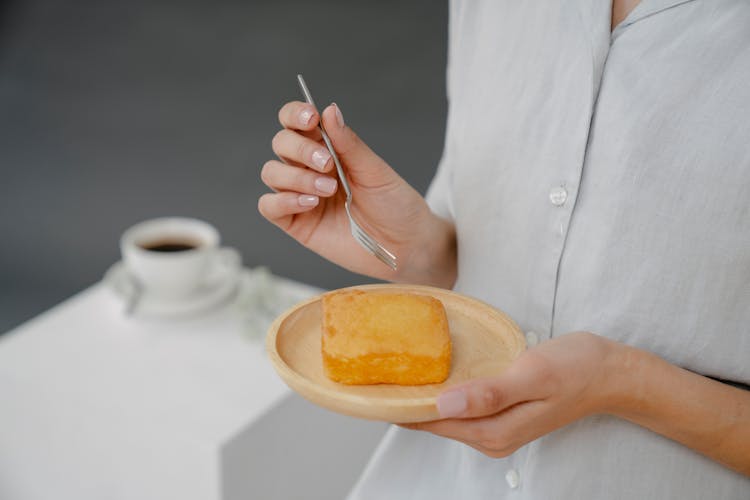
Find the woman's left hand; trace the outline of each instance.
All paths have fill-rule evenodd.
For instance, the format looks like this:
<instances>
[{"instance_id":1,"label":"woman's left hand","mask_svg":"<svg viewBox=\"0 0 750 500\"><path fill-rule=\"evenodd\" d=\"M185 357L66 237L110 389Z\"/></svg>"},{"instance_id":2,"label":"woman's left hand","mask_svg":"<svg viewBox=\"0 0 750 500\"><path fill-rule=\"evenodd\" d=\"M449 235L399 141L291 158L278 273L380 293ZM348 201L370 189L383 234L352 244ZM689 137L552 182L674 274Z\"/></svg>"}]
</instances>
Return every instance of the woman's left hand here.
<instances>
[{"instance_id":1,"label":"woman's left hand","mask_svg":"<svg viewBox=\"0 0 750 500\"><path fill-rule=\"evenodd\" d=\"M611 382L614 359L627 347L594 334L579 332L565 335L543 343L526 351L506 370L496 377L479 379L451 388L438 397L438 411L443 419L429 422L401 425L406 428L426 431L462 442L492 457L505 457L525 444L587 415L607 412L616 397L616 389Z\"/></svg>"},{"instance_id":2,"label":"woman's left hand","mask_svg":"<svg viewBox=\"0 0 750 500\"><path fill-rule=\"evenodd\" d=\"M511 365L497 377L474 380L449 389L438 397L438 412L444 419L430 422L402 425L407 428L427 431L465 443L491 457L506 457L523 445L587 415L604 413L620 417L682 444L745 475L750 475L750 392L700 375L671 364L651 353L592 334L580 332L561 336L526 351Z\"/></svg>"}]
</instances>

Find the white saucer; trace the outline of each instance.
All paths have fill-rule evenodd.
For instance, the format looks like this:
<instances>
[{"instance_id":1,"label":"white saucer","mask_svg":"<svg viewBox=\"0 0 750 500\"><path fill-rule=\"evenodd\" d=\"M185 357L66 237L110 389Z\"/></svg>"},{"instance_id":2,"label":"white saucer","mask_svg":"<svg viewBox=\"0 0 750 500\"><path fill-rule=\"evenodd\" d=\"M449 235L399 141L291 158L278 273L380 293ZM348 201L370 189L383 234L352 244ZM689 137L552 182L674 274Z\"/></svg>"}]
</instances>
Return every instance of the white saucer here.
<instances>
[{"instance_id":1,"label":"white saucer","mask_svg":"<svg viewBox=\"0 0 750 500\"><path fill-rule=\"evenodd\" d=\"M191 295L177 299L172 299L155 295L144 290L133 308L132 315L138 317L173 318L191 316L206 312L223 303L236 293L241 275L241 262L237 259L218 259L215 263L216 269L212 270L212 283L203 285ZM123 311L127 310L137 288L132 278L121 260L110 267L104 276L103 283L122 301Z\"/></svg>"}]
</instances>

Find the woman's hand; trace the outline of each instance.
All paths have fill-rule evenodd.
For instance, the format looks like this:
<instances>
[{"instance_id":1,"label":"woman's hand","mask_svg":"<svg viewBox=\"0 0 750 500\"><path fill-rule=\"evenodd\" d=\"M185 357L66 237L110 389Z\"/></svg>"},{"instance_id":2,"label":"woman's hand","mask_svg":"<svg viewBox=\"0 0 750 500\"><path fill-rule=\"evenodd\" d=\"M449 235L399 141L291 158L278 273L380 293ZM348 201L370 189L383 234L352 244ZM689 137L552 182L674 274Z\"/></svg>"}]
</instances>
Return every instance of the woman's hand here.
<instances>
[{"instance_id":1,"label":"woman's hand","mask_svg":"<svg viewBox=\"0 0 750 500\"><path fill-rule=\"evenodd\" d=\"M507 456L523 445L587 415L605 413L626 419L682 444L750 477L750 392L727 385L670 364L653 354L589 333L573 333L550 340L524 352L508 369L496 377L476 380L449 389L438 397L438 410L444 420L402 426L422 430L463 442L492 457Z\"/></svg>"},{"instance_id":2,"label":"woman's hand","mask_svg":"<svg viewBox=\"0 0 750 500\"><path fill-rule=\"evenodd\" d=\"M618 344L589 333L575 333L556 338L524 352L510 367L497 377L478 379L449 389L438 397L438 410L443 420L414 424L403 424L407 428L428 431L438 435L460 441L492 457L504 457L529 442L586 415L606 411L613 395L608 385L608 368L612 365L611 358Z\"/></svg>"},{"instance_id":3,"label":"woman's hand","mask_svg":"<svg viewBox=\"0 0 750 500\"><path fill-rule=\"evenodd\" d=\"M366 146L345 123L340 110L334 103L322 112L323 123L348 177L354 201L353 213L358 222L385 247L397 256L399 269L393 272L364 249L353 239L344 207L345 195L337 182L334 163L322 140L317 126L320 119L311 105L300 102L289 102L280 109L279 118L283 128L272 140L273 151L284 161L270 160L263 167L260 178L275 192L262 195L257 205L261 214L302 244L327 259L354 272L390 281L404 281L450 287L455 279L455 233L452 225L432 213L422 196L407 183L387 164Z\"/></svg>"}]
</instances>

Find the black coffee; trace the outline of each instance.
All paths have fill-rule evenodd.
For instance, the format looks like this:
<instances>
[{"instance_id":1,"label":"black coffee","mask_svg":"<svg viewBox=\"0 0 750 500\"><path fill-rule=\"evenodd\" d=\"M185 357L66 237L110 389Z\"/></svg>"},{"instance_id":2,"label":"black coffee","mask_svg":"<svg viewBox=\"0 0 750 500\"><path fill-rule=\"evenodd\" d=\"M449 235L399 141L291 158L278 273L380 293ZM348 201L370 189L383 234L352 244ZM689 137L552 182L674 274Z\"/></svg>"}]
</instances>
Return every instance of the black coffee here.
<instances>
[{"instance_id":1,"label":"black coffee","mask_svg":"<svg viewBox=\"0 0 750 500\"><path fill-rule=\"evenodd\" d=\"M158 252L179 252L191 250L197 248L199 245L193 242L171 240L158 241L139 245L146 250Z\"/></svg>"}]
</instances>

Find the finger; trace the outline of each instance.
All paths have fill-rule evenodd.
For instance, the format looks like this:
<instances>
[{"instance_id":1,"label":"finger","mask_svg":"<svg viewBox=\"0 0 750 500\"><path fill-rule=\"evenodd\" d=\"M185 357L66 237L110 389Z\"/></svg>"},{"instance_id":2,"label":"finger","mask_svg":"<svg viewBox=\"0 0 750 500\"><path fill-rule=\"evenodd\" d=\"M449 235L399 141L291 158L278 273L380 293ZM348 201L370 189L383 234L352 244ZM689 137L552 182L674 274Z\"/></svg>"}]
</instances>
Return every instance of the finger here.
<instances>
[{"instance_id":1,"label":"finger","mask_svg":"<svg viewBox=\"0 0 750 500\"><path fill-rule=\"evenodd\" d=\"M494 414L522 402L533 400L543 396L534 385L534 372L530 370L508 369L499 376L474 380L460 386L452 388L441 394L437 400L437 406L438 412L442 418L458 417L463 418L475 418Z\"/></svg>"},{"instance_id":2,"label":"finger","mask_svg":"<svg viewBox=\"0 0 750 500\"><path fill-rule=\"evenodd\" d=\"M380 186L399 179L397 174L357 136L355 132L345 124L343 116L338 106L334 103L327 107L322 114L323 125L333 144L335 150L341 161L345 164L348 171L357 178L358 183L367 186Z\"/></svg>"},{"instance_id":3,"label":"finger","mask_svg":"<svg viewBox=\"0 0 750 500\"><path fill-rule=\"evenodd\" d=\"M321 172L325 172L330 171L333 167L333 162L330 154L327 148L321 144L313 140L303 136L297 132L287 129L282 129L272 138L272 149L278 156L291 164L301 165L312 168Z\"/></svg>"},{"instance_id":4,"label":"finger","mask_svg":"<svg viewBox=\"0 0 750 500\"><path fill-rule=\"evenodd\" d=\"M327 197L332 195L336 192L338 183L336 179L326 175L322 175L311 170L288 165L276 160L270 160L264 165L261 171L261 179L267 186L276 191L289 191L299 193L310 194Z\"/></svg>"},{"instance_id":5,"label":"finger","mask_svg":"<svg viewBox=\"0 0 750 500\"><path fill-rule=\"evenodd\" d=\"M519 447L567 423L569 420L561 420L556 424L557 413L551 411L549 405L543 401L534 401L516 405L502 412L489 417L466 419L447 419L408 425L407 428L429 432L439 436L463 442L491 456L506 456Z\"/></svg>"},{"instance_id":6,"label":"finger","mask_svg":"<svg viewBox=\"0 0 750 500\"><path fill-rule=\"evenodd\" d=\"M283 127L296 130L305 131L314 131L318 125L319 119L318 114L313 106L307 103L298 101L294 101L284 104L280 109L278 115L279 121Z\"/></svg>"},{"instance_id":7,"label":"finger","mask_svg":"<svg viewBox=\"0 0 750 500\"><path fill-rule=\"evenodd\" d=\"M268 220L283 229L287 228L291 222L292 216L301 213L307 212L313 209L319 204L319 200L318 196L291 192L283 192L281 193L268 193L261 196L258 201L258 211Z\"/></svg>"},{"instance_id":8,"label":"finger","mask_svg":"<svg viewBox=\"0 0 750 500\"><path fill-rule=\"evenodd\" d=\"M411 424L407 424L405 427L415 430L429 432L444 437L464 442L478 444L487 442L495 434L494 430L497 426L496 421L500 418L500 415L492 415L494 416L472 419L445 419Z\"/></svg>"},{"instance_id":9,"label":"finger","mask_svg":"<svg viewBox=\"0 0 750 500\"><path fill-rule=\"evenodd\" d=\"M491 457L498 458L511 453L504 454L497 450L485 446L478 442L465 437L461 433L457 432L442 431L439 428L431 429L432 422L429 423L407 426L403 425L401 426L411 430L425 432L429 432L438 436L460 442L481 452L482 453Z\"/></svg>"},{"instance_id":10,"label":"finger","mask_svg":"<svg viewBox=\"0 0 750 500\"><path fill-rule=\"evenodd\" d=\"M445 432L441 433L432 431L431 427L434 422L422 422L424 423L412 424L394 424L400 427L414 431L429 432L438 436L460 442L475 449L476 450L487 455L497 457L496 451L469 440L462 437L451 435Z\"/></svg>"}]
</instances>

